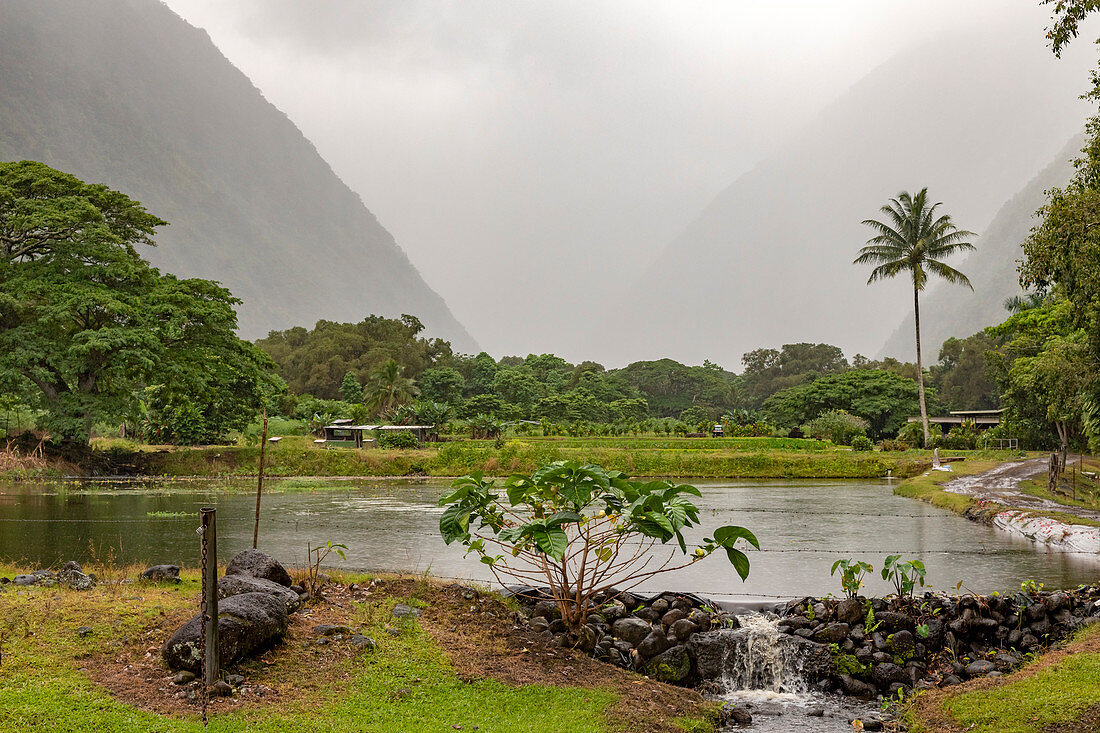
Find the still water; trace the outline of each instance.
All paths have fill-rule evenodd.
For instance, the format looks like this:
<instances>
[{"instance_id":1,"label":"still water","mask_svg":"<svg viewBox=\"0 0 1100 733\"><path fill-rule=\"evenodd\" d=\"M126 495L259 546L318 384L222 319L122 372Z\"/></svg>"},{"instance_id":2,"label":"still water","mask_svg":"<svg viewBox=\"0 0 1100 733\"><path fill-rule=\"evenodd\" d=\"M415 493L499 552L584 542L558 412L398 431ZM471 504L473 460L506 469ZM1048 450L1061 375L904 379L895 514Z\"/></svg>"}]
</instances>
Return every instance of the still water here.
<instances>
[{"instance_id":1,"label":"still water","mask_svg":"<svg viewBox=\"0 0 1100 733\"><path fill-rule=\"evenodd\" d=\"M717 525L738 523L755 531L763 551L750 553L752 567L748 582L742 583L722 556L716 555L679 572L652 581L642 589L692 591L720 600L765 601L783 597L840 593L839 582L828 573L836 559L855 556L879 568L885 555L895 553L925 561L928 580L934 589L985 592L1017 589L1022 579L1035 579L1050 588L1095 581L1100 573L1099 558L1051 551L914 500L893 496L891 483L883 481L792 481L699 480L702 530L688 538L698 540ZM70 559L86 561L112 554L117 560L198 565L197 511L202 506L217 506L219 555L223 563L237 551L251 546L255 500L247 481L146 480L137 482L0 482L0 559L46 566ZM348 546L346 561L333 564L347 569L429 572L434 576L491 580L486 568L456 545L446 546L438 535L439 499L448 486L445 480L312 480L271 480L264 488L259 546L290 564L304 564L307 543L339 542ZM868 592L884 595L890 587L877 576L868 580Z\"/></svg>"}]
</instances>

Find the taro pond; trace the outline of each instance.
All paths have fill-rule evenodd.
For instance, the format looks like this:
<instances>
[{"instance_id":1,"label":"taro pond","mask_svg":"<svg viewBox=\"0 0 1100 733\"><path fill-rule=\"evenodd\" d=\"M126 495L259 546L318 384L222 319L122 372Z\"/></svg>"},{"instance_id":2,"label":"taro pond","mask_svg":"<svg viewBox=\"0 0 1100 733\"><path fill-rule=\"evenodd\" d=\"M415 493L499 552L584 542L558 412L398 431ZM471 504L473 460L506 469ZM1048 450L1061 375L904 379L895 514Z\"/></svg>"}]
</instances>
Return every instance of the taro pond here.
<instances>
[{"instance_id":1,"label":"taro pond","mask_svg":"<svg viewBox=\"0 0 1100 733\"><path fill-rule=\"evenodd\" d=\"M752 568L748 581L742 584L727 563L716 557L654 582L654 589L693 591L717 600L768 601L780 597L841 593L837 579L829 576L830 566L841 557L856 557L871 562L878 570L886 553L923 559L932 588L953 591L960 580L964 591L1016 590L1023 579L1033 579L1051 588L1095 581L1100 564L1096 557L1054 552L922 503L892 495L892 485L884 481L786 481L695 480L704 495L699 502L704 529L731 523L749 526L761 541L762 552L751 552ZM0 560L48 566L71 558L198 565L197 512L200 506L217 506L220 561L251 545L255 500L254 483L205 480L147 480L136 482L88 481L0 483ZM264 490L259 546L291 564L304 564L307 543L339 542L348 546L347 561L334 564L348 569L429 572L434 576L490 579L475 557L463 558L461 547L444 545L438 534L438 500L449 484L440 479L378 481L323 479L271 480ZM890 588L876 576L868 582L868 592L885 595Z\"/></svg>"}]
</instances>

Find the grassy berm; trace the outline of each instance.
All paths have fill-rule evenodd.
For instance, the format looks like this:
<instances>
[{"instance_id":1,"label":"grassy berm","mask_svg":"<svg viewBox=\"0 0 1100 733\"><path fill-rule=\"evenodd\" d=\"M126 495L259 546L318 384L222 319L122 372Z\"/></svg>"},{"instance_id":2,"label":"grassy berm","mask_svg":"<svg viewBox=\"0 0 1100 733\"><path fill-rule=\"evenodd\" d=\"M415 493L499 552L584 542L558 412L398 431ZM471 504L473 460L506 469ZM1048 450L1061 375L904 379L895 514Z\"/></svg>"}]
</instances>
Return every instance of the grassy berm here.
<instances>
[{"instance_id":1,"label":"grassy berm","mask_svg":"<svg viewBox=\"0 0 1100 733\"><path fill-rule=\"evenodd\" d=\"M233 696L209 701L210 731L479 731L487 733L552 732L713 731L717 708L692 691L670 686L601 663L567 649L549 647L516 621L516 611L491 592L420 578L382 576L374 585L367 576L334 576L321 598L294 614L286 639L225 673L243 674L245 682ZM169 635L198 609L199 575L185 571L182 584L170 587L118 582L141 569L92 568L104 582L92 591L4 586L0 593L0 714L3 731L93 731L97 733L202 731L200 702L187 698L192 686L177 686L158 652ZM359 651L342 638L320 643L312 628L319 624L342 624L377 641L375 651ZM422 609L421 619L400 622L390 613L399 601ZM0 566L0 574L12 576L14 568Z\"/></svg>"}]
</instances>

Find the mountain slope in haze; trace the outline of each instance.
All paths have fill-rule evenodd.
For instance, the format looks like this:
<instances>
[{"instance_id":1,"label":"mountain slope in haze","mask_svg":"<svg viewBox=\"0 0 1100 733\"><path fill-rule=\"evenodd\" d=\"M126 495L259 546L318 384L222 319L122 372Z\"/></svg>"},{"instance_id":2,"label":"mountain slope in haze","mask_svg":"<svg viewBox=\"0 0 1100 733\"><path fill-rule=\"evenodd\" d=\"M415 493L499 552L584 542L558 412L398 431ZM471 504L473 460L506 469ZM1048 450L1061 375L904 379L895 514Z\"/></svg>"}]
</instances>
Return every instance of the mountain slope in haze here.
<instances>
[{"instance_id":1,"label":"mountain slope in haze","mask_svg":"<svg viewBox=\"0 0 1100 733\"><path fill-rule=\"evenodd\" d=\"M295 325L311 326L318 318L357 322L367 315L418 315L432 335L450 340L457 351L477 352L476 344L364 204L331 170L308 140L217 50L205 32L192 27L157 0L6 0L0 4L0 160L36 159L91 182L103 182L142 202L152 212L171 223L157 235L158 246L142 254L167 272L218 280L245 302L239 309L242 336L252 338Z\"/></svg>"},{"instance_id":2,"label":"mountain slope in haze","mask_svg":"<svg viewBox=\"0 0 1100 733\"><path fill-rule=\"evenodd\" d=\"M879 208L900 191L927 187L960 227L981 232L1001 205L1023 186L1081 126L1088 109L1076 98L1086 79L1083 63L1056 60L1044 46L1040 28L988 27L978 35L950 37L901 53L854 85L797 137L724 190L667 249L604 320L590 343L591 357L614 363L671 354L691 364L709 358L737 370L742 354L752 349L806 341L832 343L850 352L875 353L912 305L911 290L900 280L866 286L869 268L851 264L871 231L860 222L878 216Z\"/></svg>"},{"instance_id":3,"label":"mountain slope in haze","mask_svg":"<svg viewBox=\"0 0 1100 733\"><path fill-rule=\"evenodd\" d=\"M1035 213L1046 201L1046 190L1066 185L1074 173L1072 161L1078 156L1085 143L1083 135L1076 135L1054 159L1018 193L1004 204L988 227L974 243L976 248L958 267L970 280L975 290L939 282L922 295L921 307L922 350L926 364L935 362L942 342L951 337L965 337L1009 317L1003 305L1006 298L1024 294L1018 282L1017 263L1021 255L1021 245L1038 222ZM915 338L913 316L909 313L879 354L912 361L915 354Z\"/></svg>"}]
</instances>

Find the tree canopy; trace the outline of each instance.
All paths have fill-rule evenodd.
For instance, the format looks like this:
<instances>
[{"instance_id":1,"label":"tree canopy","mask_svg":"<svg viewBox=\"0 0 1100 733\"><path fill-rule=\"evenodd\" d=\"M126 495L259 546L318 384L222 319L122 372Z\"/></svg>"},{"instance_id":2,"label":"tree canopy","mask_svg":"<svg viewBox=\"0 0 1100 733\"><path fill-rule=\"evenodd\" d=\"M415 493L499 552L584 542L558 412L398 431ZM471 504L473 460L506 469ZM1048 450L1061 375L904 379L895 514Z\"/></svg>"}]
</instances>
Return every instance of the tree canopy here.
<instances>
[{"instance_id":1,"label":"tree canopy","mask_svg":"<svg viewBox=\"0 0 1100 733\"><path fill-rule=\"evenodd\" d=\"M248 419L259 406L268 360L236 335L235 297L215 282L163 275L139 256L135 245L151 245L154 229L165 224L125 195L98 184L90 184L38 162L0 163L0 342L0 386L20 394L45 411L40 424L55 438L87 442L94 421L122 418L153 409L168 413L186 403L199 413L206 425L222 427Z\"/></svg>"}]
</instances>

